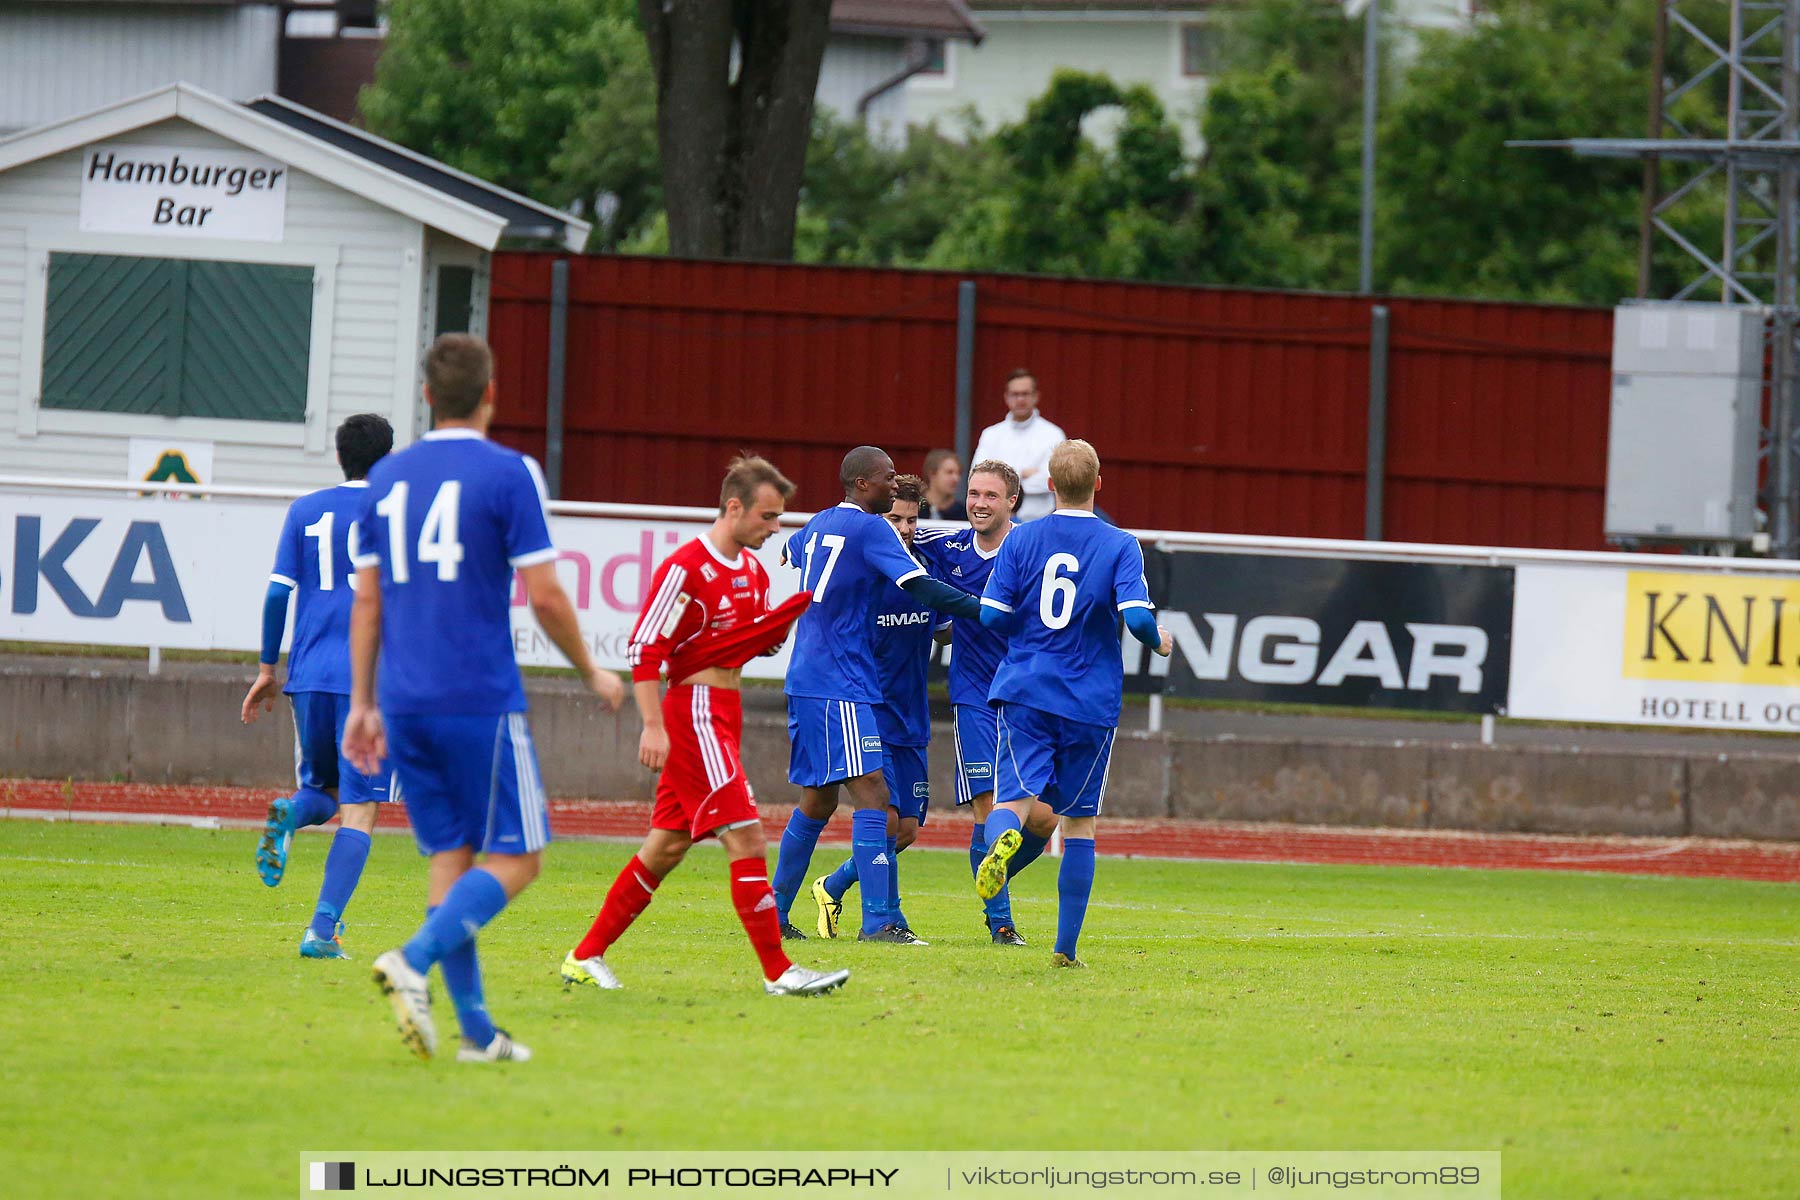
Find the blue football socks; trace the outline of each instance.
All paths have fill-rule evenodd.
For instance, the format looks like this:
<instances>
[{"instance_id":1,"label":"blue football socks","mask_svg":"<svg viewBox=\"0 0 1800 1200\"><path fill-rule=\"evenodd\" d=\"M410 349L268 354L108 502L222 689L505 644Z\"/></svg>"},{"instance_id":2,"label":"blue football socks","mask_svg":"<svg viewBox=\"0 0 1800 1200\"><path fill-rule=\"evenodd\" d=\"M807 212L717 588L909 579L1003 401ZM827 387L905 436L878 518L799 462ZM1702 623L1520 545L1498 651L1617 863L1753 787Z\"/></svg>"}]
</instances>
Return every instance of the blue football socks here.
<instances>
[{"instance_id":1,"label":"blue football socks","mask_svg":"<svg viewBox=\"0 0 1800 1200\"><path fill-rule=\"evenodd\" d=\"M325 823L336 814L338 806L337 801L327 793L312 787L301 787L290 799L290 821L292 828L298 829Z\"/></svg>"},{"instance_id":2,"label":"blue football socks","mask_svg":"<svg viewBox=\"0 0 1800 1200\"><path fill-rule=\"evenodd\" d=\"M1021 847L1008 863L1008 876L1009 880L1043 854L1048 844L1048 839L1037 835L1022 826L1021 830L1022 842Z\"/></svg>"},{"instance_id":3,"label":"blue football socks","mask_svg":"<svg viewBox=\"0 0 1800 1200\"><path fill-rule=\"evenodd\" d=\"M456 1012L462 1035L476 1045L485 1047L493 1040L495 1029L487 1010L475 939L471 938L441 957L438 965ZM429 906L426 911L428 920L437 909Z\"/></svg>"},{"instance_id":4,"label":"blue football socks","mask_svg":"<svg viewBox=\"0 0 1800 1200\"><path fill-rule=\"evenodd\" d=\"M1058 878L1059 909L1057 937L1054 950L1073 960L1076 956L1076 946L1084 921L1093 883L1095 863L1095 840L1091 838L1064 838L1063 855Z\"/></svg>"},{"instance_id":5,"label":"blue football socks","mask_svg":"<svg viewBox=\"0 0 1800 1200\"><path fill-rule=\"evenodd\" d=\"M898 876L898 857L899 851L896 838L890 837L886 841L889 870L889 894L886 908L888 919L904 928L909 927L901 909Z\"/></svg>"},{"instance_id":6,"label":"blue football socks","mask_svg":"<svg viewBox=\"0 0 1800 1200\"><path fill-rule=\"evenodd\" d=\"M318 938L329 939L335 936L337 922L350 901L370 854L371 837L360 830L340 827L334 836L326 861L316 910L310 927Z\"/></svg>"},{"instance_id":7,"label":"blue football socks","mask_svg":"<svg viewBox=\"0 0 1800 1200\"><path fill-rule=\"evenodd\" d=\"M849 888L859 881L854 856L848 858L826 877L825 890L835 899L841 901Z\"/></svg>"},{"instance_id":8,"label":"blue football socks","mask_svg":"<svg viewBox=\"0 0 1800 1200\"><path fill-rule=\"evenodd\" d=\"M442 961L449 952L468 942L507 905L507 897L498 879L481 867L475 867L456 881L440 906L430 914L421 928L403 948L404 957L414 970L424 973L434 964Z\"/></svg>"},{"instance_id":9,"label":"blue football socks","mask_svg":"<svg viewBox=\"0 0 1800 1200\"><path fill-rule=\"evenodd\" d=\"M893 920L888 910L891 899L891 859L888 853L887 816L885 809L858 809L852 815L852 853L861 885L862 915L861 930L866 933L875 933Z\"/></svg>"},{"instance_id":10,"label":"blue football socks","mask_svg":"<svg viewBox=\"0 0 1800 1200\"><path fill-rule=\"evenodd\" d=\"M1019 817L1009 809L996 805L986 822L984 833L986 843L991 849L1006 831L1021 831L1023 827Z\"/></svg>"},{"instance_id":11,"label":"blue football socks","mask_svg":"<svg viewBox=\"0 0 1800 1200\"><path fill-rule=\"evenodd\" d=\"M814 848L827 822L812 818L796 807L782 836L775 874L771 881L781 921L787 924L793 902L804 883Z\"/></svg>"},{"instance_id":12,"label":"blue football socks","mask_svg":"<svg viewBox=\"0 0 1800 1200\"><path fill-rule=\"evenodd\" d=\"M994 897L983 902L984 914L990 932L999 927L1012 925L1009 890L1003 887ZM988 846L983 823L978 821L973 824L969 851L972 877L988 852Z\"/></svg>"}]
</instances>

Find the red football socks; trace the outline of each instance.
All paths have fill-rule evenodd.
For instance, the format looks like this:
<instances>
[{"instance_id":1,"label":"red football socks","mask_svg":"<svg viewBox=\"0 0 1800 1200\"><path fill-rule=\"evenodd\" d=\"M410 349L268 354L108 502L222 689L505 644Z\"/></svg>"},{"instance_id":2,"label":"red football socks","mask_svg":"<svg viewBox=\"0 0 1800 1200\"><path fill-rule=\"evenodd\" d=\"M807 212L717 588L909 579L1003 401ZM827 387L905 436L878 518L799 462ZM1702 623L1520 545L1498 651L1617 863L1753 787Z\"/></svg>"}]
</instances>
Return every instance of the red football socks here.
<instances>
[{"instance_id":1,"label":"red football socks","mask_svg":"<svg viewBox=\"0 0 1800 1200\"><path fill-rule=\"evenodd\" d=\"M574 951L575 957L581 959L602 955L648 906L660 882L634 854L612 884L601 909L591 927Z\"/></svg>"},{"instance_id":2,"label":"red football socks","mask_svg":"<svg viewBox=\"0 0 1800 1200\"><path fill-rule=\"evenodd\" d=\"M774 981L793 964L783 950L776 902L769 882L767 865L763 857L737 859L729 865L732 901L761 964L765 979Z\"/></svg>"}]
</instances>

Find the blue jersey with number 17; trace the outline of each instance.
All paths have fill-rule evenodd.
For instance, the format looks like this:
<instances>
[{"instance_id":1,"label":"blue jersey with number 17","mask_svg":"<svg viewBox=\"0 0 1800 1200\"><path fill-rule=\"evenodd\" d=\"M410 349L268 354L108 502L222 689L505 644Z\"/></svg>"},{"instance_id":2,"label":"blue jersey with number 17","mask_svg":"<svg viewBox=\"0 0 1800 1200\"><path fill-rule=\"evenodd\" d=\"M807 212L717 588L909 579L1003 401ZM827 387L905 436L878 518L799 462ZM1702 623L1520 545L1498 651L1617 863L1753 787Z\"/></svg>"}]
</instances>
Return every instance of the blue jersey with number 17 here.
<instances>
[{"instance_id":1,"label":"blue jersey with number 17","mask_svg":"<svg viewBox=\"0 0 1800 1200\"><path fill-rule=\"evenodd\" d=\"M553 560L541 471L533 460L462 428L429 432L418 444L382 459L370 473L366 505L360 519L358 569L380 565L382 615L377 698L383 713L486 716L525 711L526 703L514 655L510 613L513 569Z\"/></svg>"},{"instance_id":2,"label":"blue jersey with number 17","mask_svg":"<svg viewBox=\"0 0 1800 1200\"><path fill-rule=\"evenodd\" d=\"M907 549L898 531L885 519L846 502L818 513L786 541L783 560L802 571L801 589L812 592L812 602L797 622L785 687L787 695L846 700L874 705L884 700L872 642L875 625L872 615L883 589L928 574Z\"/></svg>"},{"instance_id":3,"label":"blue jersey with number 17","mask_svg":"<svg viewBox=\"0 0 1800 1200\"><path fill-rule=\"evenodd\" d=\"M351 688L348 636L356 546L352 534L365 498L366 482L357 479L297 498L287 510L270 579L294 589L295 616L288 663L287 693L322 692L349 695Z\"/></svg>"},{"instance_id":4,"label":"blue jersey with number 17","mask_svg":"<svg viewBox=\"0 0 1800 1200\"><path fill-rule=\"evenodd\" d=\"M1140 546L1135 538L1082 510L1059 510L1047 517L1016 527L1003 542L981 603L1017 615L1007 650L990 691L990 700L1027 705L1084 724L1116 727L1121 710L1123 673L1118 613L1130 607L1152 608Z\"/></svg>"}]
</instances>

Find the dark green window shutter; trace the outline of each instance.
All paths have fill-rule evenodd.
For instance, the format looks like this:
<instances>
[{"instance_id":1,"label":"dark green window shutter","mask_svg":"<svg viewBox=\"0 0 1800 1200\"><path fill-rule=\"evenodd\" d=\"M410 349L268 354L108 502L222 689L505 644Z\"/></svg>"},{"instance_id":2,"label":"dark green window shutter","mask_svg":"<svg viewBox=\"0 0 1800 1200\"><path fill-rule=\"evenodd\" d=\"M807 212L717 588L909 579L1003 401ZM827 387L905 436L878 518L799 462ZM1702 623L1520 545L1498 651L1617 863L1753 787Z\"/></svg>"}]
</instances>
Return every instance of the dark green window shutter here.
<instances>
[{"instance_id":1,"label":"dark green window shutter","mask_svg":"<svg viewBox=\"0 0 1800 1200\"><path fill-rule=\"evenodd\" d=\"M54 252L49 258L41 407L135 413L173 413L180 380L181 331L178 310L184 287L179 268L187 265L168 260Z\"/></svg>"},{"instance_id":2,"label":"dark green window shutter","mask_svg":"<svg viewBox=\"0 0 1800 1200\"><path fill-rule=\"evenodd\" d=\"M305 417L313 300L313 270L305 267L197 261L190 263L181 390L183 415L301 423Z\"/></svg>"},{"instance_id":3,"label":"dark green window shutter","mask_svg":"<svg viewBox=\"0 0 1800 1200\"><path fill-rule=\"evenodd\" d=\"M300 423L305 417L311 343L313 272L309 267L52 253L47 284L42 407Z\"/></svg>"}]
</instances>

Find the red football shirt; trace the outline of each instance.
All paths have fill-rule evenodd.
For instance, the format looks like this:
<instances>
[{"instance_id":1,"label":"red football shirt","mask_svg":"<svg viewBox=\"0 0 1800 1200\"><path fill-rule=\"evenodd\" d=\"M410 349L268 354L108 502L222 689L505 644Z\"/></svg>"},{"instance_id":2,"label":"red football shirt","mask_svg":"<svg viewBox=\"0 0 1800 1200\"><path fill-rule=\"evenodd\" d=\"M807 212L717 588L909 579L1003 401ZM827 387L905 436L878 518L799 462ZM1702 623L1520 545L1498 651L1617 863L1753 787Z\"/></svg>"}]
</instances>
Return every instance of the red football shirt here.
<instances>
[{"instance_id":1,"label":"red football shirt","mask_svg":"<svg viewBox=\"0 0 1800 1200\"><path fill-rule=\"evenodd\" d=\"M768 611L769 578L757 557L745 551L728 560L704 534L680 547L659 566L652 579L648 601L634 629L627 655L634 682L659 679L665 663L677 652L697 650L706 639L738 629Z\"/></svg>"}]
</instances>

